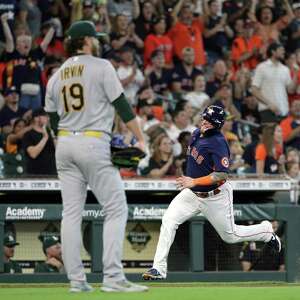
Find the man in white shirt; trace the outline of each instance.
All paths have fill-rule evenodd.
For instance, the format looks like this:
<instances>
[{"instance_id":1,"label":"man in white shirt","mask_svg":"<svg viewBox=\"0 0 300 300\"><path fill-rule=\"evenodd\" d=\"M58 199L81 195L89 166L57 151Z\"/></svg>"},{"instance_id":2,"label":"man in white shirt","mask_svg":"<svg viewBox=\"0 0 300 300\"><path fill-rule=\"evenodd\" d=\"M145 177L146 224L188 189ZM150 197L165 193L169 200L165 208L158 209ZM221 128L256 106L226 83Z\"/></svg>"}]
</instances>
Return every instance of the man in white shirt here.
<instances>
[{"instance_id":1,"label":"man in white shirt","mask_svg":"<svg viewBox=\"0 0 300 300\"><path fill-rule=\"evenodd\" d=\"M117 73L122 84L124 89L124 93L127 98L130 102L131 105L136 105L136 95L138 91L142 86L145 80L143 74L140 69L138 69L135 63L134 58L134 50L128 47L121 48L121 56L122 62L120 66L117 71Z\"/></svg>"},{"instance_id":2,"label":"man in white shirt","mask_svg":"<svg viewBox=\"0 0 300 300\"><path fill-rule=\"evenodd\" d=\"M261 123L271 122L272 123L276 122L284 117L288 114L289 107L288 100L288 96L287 92L292 93L294 90L296 85L294 81L292 81L290 74L290 70L280 62L284 59L285 49L280 43L274 42L268 47L267 54L269 59L259 64L256 69L252 84L252 94L259 100L258 109L260 113Z\"/></svg>"}]
</instances>

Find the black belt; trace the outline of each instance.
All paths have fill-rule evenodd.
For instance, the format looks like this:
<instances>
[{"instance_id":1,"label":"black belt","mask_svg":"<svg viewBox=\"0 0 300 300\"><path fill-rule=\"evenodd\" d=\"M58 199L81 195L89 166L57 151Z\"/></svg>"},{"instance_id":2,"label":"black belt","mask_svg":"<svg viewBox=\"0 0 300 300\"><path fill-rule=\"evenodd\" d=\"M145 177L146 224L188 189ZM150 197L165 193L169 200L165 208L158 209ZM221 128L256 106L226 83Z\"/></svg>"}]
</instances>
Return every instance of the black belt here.
<instances>
[{"instance_id":1,"label":"black belt","mask_svg":"<svg viewBox=\"0 0 300 300\"><path fill-rule=\"evenodd\" d=\"M208 198L208 197L216 195L220 193L221 191L218 187L217 189L207 192L197 192L193 191L193 193L197 196L201 198Z\"/></svg>"}]
</instances>

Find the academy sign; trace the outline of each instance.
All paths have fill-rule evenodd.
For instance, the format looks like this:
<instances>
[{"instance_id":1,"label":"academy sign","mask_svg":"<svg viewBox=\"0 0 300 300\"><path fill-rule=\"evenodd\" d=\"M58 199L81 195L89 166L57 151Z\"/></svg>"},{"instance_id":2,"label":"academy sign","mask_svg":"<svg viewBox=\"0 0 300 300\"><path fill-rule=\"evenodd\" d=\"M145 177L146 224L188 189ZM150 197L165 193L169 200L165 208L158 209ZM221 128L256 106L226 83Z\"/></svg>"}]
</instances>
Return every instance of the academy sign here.
<instances>
[{"instance_id":1,"label":"academy sign","mask_svg":"<svg viewBox=\"0 0 300 300\"><path fill-rule=\"evenodd\" d=\"M45 213L46 209L40 208L29 208L26 206L23 208L17 208L7 207L6 214L6 220L40 220L44 218Z\"/></svg>"}]
</instances>

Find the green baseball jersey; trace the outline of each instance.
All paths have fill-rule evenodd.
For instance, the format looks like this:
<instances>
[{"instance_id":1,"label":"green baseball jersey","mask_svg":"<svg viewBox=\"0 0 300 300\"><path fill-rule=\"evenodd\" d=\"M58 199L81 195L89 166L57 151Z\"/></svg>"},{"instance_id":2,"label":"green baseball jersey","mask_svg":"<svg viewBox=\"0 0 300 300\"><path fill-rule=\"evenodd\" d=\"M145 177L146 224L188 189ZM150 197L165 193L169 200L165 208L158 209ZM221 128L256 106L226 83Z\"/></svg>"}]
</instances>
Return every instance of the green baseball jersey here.
<instances>
[{"instance_id":1,"label":"green baseball jersey","mask_svg":"<svg viewBox=\"0 0 300 300\"><path fill-rule=\"evenodd\" d=\"M60 118L58 128L73 131L83 131L88 130L103 131L111 134L115 111L112 102L118 98L123 91L122 85L112 64L107 60L95 57L91 55L80 55L69 58L49 80L46 91L45 108L46 112L57 112Z\"/></svg>"},{"instance_id":2,"label":"green baseball jersey","mask_svg":"<svg viewBox=\"0 0 300 300\"><path fill-rule=\"evenodd\" d=\"M47 262L42 262L44 263L39 263L35 266L34 273L59 273L59 269L54 266L51 265L46 263Z\"/></svg>"},{"instance_id":3,"label":"green baseball jersey","mask_svg":"<svg viewBox=\"0 0 300 300\"><path fill-rule=\"evenodd\" d=\"M10 274L17 273L22 273L22 270L20 266L17 262L11 260L8 262L4 263L4 273L12 273Z\"/></svg>"}]
</instances>

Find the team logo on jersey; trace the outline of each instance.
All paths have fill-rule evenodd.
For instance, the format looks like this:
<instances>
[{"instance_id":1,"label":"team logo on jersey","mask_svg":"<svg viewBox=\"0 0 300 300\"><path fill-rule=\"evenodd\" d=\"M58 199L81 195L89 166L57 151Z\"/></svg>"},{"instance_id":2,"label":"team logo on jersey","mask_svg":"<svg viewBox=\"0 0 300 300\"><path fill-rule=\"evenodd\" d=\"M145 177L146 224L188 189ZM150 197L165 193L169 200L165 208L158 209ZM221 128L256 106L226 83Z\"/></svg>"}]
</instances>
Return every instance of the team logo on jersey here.
<instances>
[{"instance_id":1,"label":"team logo on jersey","mask_svg":"<svg viewBox=\"0 0 300 300\"><path fill-rule=\"evenodd\" d=\"M221 161L221 164L226 168L230 167L229 166L229 159L227 157L223 157Z\"/></svg>"}]
</instances>

